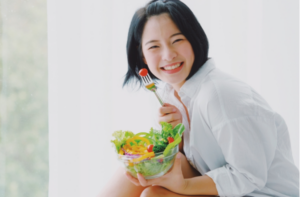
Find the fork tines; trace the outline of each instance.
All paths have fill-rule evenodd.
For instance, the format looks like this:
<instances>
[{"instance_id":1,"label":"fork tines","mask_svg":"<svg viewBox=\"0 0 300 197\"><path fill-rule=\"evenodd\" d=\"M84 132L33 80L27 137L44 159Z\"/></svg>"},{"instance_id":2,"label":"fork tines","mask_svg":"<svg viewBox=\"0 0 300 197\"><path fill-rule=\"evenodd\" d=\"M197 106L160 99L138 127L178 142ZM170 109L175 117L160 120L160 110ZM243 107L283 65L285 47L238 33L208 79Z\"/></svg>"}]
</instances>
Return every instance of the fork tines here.
<instances>
[{"instance_id":1,"label":"fork tines","mask_svg":"<svg viewBox=\"0 0 300 197\"><path fill-rule=\"evenodd\" d=\"M148 73L145 77L142 77L142 79L145 84L146 85L148 85L154 82L152 80L150 77Z\"/></svg>"}]
</instances>

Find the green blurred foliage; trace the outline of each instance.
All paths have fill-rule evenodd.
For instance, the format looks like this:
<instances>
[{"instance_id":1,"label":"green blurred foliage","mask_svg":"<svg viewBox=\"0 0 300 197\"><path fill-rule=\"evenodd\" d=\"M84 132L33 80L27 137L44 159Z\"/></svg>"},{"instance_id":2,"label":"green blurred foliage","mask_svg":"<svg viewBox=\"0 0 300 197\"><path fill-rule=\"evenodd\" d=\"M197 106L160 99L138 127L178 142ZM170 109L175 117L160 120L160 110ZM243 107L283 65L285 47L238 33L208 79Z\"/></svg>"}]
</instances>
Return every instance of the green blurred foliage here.
<instances>
[{"instance_id":1,"label":"green blurred foliage","mask_svg":"<svg viewBox=\"0 0 300 197\"><path fill-rule=\"evenodd\" d=\"M47 48L47 4L46 0L0 0L0 197L41 197L48 196L48 119L48 103Z\"/></svg>"}]
</instances>

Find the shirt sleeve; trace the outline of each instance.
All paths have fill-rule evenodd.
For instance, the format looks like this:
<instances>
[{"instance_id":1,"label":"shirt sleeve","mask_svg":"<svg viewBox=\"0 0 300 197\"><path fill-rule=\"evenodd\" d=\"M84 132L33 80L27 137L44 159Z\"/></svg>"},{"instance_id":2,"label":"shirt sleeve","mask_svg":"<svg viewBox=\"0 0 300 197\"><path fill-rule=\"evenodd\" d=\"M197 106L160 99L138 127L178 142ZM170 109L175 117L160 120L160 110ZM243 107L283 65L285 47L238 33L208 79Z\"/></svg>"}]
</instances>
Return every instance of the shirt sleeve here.
<instances>
[{"instance_id":1,"label":"shirt sleeve","mask_svg":"<svg viewBox=\"0 0 300 197\"><path fill-rule=\"evenodd\" d=\"M207 175L212 178L215 183L220 196L242 196L250 193L255 190L260 190L265 186L268 176L268 170L271 164L275 154L277 140L276 128L274 122L274 117L273 112L263 105L264 100L257 102L260 97L254 98L251 90L241 91L237 90L233 91L223 88L224 91L228 90L225 96L221 97L222 93L218 92L217 97L212 101L208 107L209 118L211 129L216 140L221 149L227 164L221 167L208 172Z\"/></svg>"}]
</instances>

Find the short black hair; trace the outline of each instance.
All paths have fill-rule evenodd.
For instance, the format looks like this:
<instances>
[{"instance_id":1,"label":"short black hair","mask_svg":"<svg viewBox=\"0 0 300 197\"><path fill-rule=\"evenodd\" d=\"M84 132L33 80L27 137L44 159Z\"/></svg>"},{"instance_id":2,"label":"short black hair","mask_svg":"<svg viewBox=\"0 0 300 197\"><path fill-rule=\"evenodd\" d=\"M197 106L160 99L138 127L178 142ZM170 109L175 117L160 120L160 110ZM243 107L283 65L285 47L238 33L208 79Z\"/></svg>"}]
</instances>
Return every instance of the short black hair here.
<instances>
[{"instance_id":1,"label":"short black hair","mask_svg":"<svg viewBox=\"0 0 300 197\"><path fill-rule=\"evenodd\" d=\"M191 70L186 80L192 77L207 60L208 58L208 50L209 46L207 37L200 24L195 16L191 10L182 2L178 0L151 0L146 6L141 8L136 11L131 21L128 34L127 41L127 51L128 69L123 83L123 87L128 84L132 79L140 83L140 86L142 86L142 81L139 75L139 70L143 68L147 68L151 77L155 81L159 79L153 75L146 64L144 63L143 58L141 42L143 30L146 23L151 16L159 15L164 13L168 13L173 22L177 25L178 28L191 44L195 57Z\"/></svg>"}]
</instances>

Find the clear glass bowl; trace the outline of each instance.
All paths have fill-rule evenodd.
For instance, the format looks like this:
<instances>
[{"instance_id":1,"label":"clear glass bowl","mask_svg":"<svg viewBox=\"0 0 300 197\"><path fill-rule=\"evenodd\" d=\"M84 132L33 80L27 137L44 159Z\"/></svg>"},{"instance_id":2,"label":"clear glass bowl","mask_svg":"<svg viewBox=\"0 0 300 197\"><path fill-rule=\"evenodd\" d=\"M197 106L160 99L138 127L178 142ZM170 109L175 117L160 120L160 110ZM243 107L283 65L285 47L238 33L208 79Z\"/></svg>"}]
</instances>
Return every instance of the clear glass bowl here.
<instances>
[{"instance_id":1,"label":"clear glass bowl","mask_svg":"<svg viewBox=\"0 0 300 197\"><path fill-rule=\"evenodd\" d=\"M136 157L128 155L118 155L118 160L122 163L125 168L133 177L137 178L137 173L138 173L142 174L145 179L152 179L157 178L165 174L172 167L175 160L175 156L177 152L178 153L179 149L178 145L171 149L167 156L163 157L163 152L157 153L156 152L155 157L154 157L150 159L149 158L138 162L132 162L132 159L136 158Z\"/></svg>"}]
</instances>

